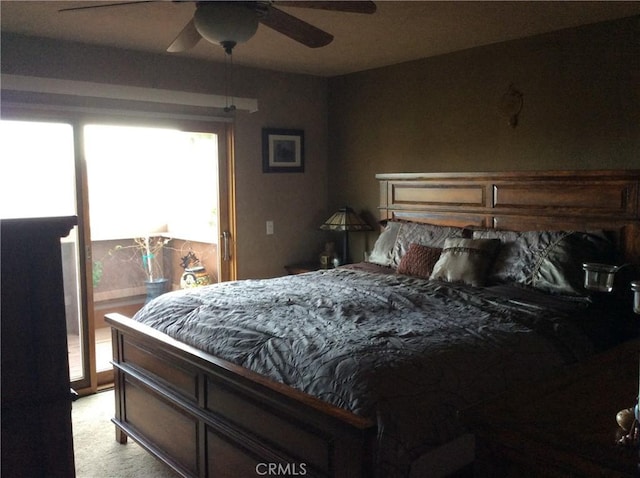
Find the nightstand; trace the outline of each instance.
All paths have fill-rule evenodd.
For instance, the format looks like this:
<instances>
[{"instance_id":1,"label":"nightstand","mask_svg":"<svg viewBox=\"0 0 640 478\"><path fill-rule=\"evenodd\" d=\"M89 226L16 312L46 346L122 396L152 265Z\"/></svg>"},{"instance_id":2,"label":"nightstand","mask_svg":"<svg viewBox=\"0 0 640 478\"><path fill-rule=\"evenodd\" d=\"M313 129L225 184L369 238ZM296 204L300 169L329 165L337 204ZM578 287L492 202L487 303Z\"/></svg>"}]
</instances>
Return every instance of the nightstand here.
<instances>
[{"instance_id":1,"label":"nightstand","mask_svg":"<svg viewBox=\"0 0 640 478\"><path fill-rule=\"evenodd\" d=\"M632 340L596 356L581 364L569 367L555 378L520 390L510 392L461 412L461 420L476 436L476 476L527 477L609 476L622 477L638 476L639 457L637 447L624 447L616 444L617 431L616 412L633 406L638 391L640 340Z\"/></svg>"},{"instance_id":2,"label":"nightstand","mask_svg":"<svg viewBox=\"0 0 640 478\"><path fill-rule=\"evenodd\" d=\"M320 269L320 264L316 262L308 262L304 263L301 263L283 266L289 275L294 275L309 272L315 271Z\"/></svg>"}]
</instances>

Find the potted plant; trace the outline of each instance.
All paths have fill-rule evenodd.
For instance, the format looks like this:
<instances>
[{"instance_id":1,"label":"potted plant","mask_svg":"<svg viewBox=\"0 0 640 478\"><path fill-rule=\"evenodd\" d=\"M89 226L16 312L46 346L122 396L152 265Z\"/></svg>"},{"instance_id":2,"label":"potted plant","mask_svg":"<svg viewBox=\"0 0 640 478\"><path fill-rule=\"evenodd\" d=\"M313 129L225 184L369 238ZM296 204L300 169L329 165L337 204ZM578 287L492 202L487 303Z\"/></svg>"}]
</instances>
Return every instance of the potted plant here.
<instances>
[{"instance_id":1,"label":"potted plant","mask_svg":"<svg viewBox=\"0 0 640 478\"><path fill-rule=\"evenodd\" d=\"M129 246L116 246L114 250L119 251L129 249L133 249L136 254L136 258L140 260L145 275L146 297L145 303L160 295L166 291L168 279L164 277L162 264L163 260L161 253L163 249L171 239L166 237L149 235L142 237L137 237L133 239L134 243Z\"/></svg>"}]
</instances>

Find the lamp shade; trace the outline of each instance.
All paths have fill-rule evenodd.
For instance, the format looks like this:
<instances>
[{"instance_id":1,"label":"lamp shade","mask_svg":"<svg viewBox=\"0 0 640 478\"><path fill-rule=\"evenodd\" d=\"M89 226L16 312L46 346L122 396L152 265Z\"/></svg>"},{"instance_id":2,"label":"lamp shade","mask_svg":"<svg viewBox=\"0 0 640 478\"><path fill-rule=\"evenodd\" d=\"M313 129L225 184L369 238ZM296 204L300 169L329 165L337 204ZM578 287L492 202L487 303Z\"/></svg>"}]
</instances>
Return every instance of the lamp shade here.
<instances>
[{"instance_id":1,"label":"lamp shade","mask_svg":"<svg viewBox=\"0 0 640 478\"><path fill-rule=\"evenodd\" d=\"M259 21L256 12L241 2L217 2L200 2L194 15L194 24L197 30L203 38L213 43L222 45L229 44L233 45L245 42L255 35L257 30Z\"/></svg>"},{"instance_id":2,"label":"lamp shade","mask_svg":"<svg viewBox=\"0 0 640 478\"><path fill-rule=\"evenodd\" d=\"M325 230L344 231L367 231L372 230L371 226L368 224L357 214L349 207L342 207L330 217L322 224L321 229Z\"/></svg>"}]
</instances>

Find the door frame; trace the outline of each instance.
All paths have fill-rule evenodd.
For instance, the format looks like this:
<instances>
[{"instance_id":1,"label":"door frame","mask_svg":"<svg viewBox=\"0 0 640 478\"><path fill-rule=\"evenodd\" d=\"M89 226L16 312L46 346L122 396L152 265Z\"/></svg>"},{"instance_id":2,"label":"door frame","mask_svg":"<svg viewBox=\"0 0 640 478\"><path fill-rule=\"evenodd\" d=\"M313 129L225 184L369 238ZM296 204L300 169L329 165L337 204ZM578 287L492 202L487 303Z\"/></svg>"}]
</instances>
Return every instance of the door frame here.
<instances>
[{"instance_id":1,"label":"door frame","mask_svg":"<svg viewBox=\"0 0 640 478\"><path fill-rule=\"evenodd\" d=\"M113 370L96 372L95 322L93 301L92 270L91 232L90 230L87 175L84 148L84 126L88 124L109 124L127 126L170 128L186 131L218 134L218 220L220 236L217 241L219 245L223 244L222 234L225 230L228 234L227 260L224 260L219 246L218 256L218 281L236 280L237 274L236 249L236 219L234 137L233 124L222 118L213 118L209 121L181 116L174 118L155 118L150 114L140 114L96 109L92 112L68 110L63 107L58 111L46 107L40 108L36 105L20 106L2 105L2 120L45 122L58 122L72 125L73 130L76 189L76 204L78 220L78 240L80 309L82 324L83 362L87 368L84 378L70 383L80 395L92 394L102 388L109 388L113 381Z\"/></svg>"}]
</instances>

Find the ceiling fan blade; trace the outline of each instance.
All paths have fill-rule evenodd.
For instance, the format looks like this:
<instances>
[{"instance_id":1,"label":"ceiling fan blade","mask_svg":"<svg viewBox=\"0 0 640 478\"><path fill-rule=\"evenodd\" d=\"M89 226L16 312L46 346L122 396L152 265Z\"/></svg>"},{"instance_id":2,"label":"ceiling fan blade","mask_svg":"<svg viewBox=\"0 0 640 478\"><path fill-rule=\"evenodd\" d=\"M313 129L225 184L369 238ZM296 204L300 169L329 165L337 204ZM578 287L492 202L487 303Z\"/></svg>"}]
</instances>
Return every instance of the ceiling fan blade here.
<instances>
[{"instance_id":1,"label":"ceiling fan blade","mask_svg":"<svg viewBox=\"0 0 640 478\"><path fill-rule=\"evenodd\" d=\"M58 12L64 12L81 10L94 9L109 7L113 7L129 5L136 4L151 3L157 0L139 0L137 1L130 1L113 3L96 5L89 5L77 7L72 7L60 9L59 8Z\"/></svg>"},{"instance_id":2,"label":"ceiling fan blade","mask_svg":"<svg viewBox=\"0 0 640 478\"><path fill-rule=\"evenodd\" d=\"M377 8L375 3L372 1L341 1L337 0L333 1L284 1L275 0L274 3L279 6L307 8L319 9L354 13L371 14L375 13Z\"/></svg>"},{"instance_id":3,"label":"ceiling fan blade","mask_svg":"<svg viewBox=\"0 0 640 478\"><path fill-rule=\"evenodd\" d=\"M195 46L200 40L202 38L195 26L193 17L169 46L166 51L173 53L185 51Z\"/></svg>"},{"instance_id":4,"label":"ceiling fan blade","mask_svg":"<svg viewBox=\"0 0 640 478\"><path fill-rule=\"evenodd\" d=\"M290 38L311 48L317 48L328 45L333 39L332 35L308 23L272 6L268 10L264 16L259 18L260 22L269 27Z\"/></svg>"}]
</instances>

